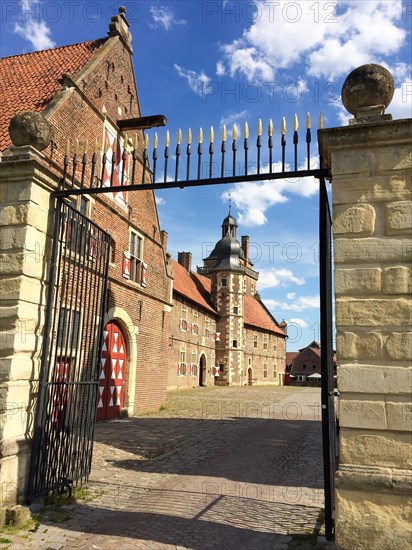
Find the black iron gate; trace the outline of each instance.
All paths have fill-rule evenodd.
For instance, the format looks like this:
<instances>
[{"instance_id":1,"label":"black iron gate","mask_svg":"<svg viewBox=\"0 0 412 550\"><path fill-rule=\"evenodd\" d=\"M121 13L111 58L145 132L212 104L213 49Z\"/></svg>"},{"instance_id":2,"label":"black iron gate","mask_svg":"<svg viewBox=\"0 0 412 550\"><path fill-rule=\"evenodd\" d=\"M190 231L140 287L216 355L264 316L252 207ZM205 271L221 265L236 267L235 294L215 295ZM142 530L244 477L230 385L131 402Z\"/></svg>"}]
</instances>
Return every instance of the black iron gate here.
<instances>
[{"instance_id":1,"label":"black iron gate","mask_svg":"<svg viewBox=\"0 0 412 550\"><path fill-rule=\"evenodd\" d=\"M57 489L71 488L72 482L87 477L90 472L96 409L98 381L98 363L100 355L107 280L110 236L62 198L57 198L55 206L55 223L50 267L38 395L35 419L28 489L28 500Z\"/></svg>"},{"instance_id":2,"label":"black iron gate","mask_svg":"<svg viewBox=\"0 0 412 550\"><path fill-rule=\"evenodd\" d=\"M147 135L141 147L136 139L132 151L124 146L125 138L120 132L111 152L97 153L97 144L89 163L86 152L82 156L65 156L63 176L59 190L53 193L57 200L56 218L44 343L29 485L29 498L64 486L89 475L91 462L96 405L98 366L103 325L110 237L89 220L63 201L69 197L103 194L117 195L134 191L192 187L250 181L274 180L300 178L312 176L319 180L319 248L320 270L322 387L321 392L326 532L328 541L333 537L334 505L334 478L336 467L336 426L334 408L334 385L332 323L331 221L325 179L330 176L326 169L311 166L311 120L308 114L303 147L307 156L303 163L298 163L299 125L295 114L291 158L287 161L286 121L282 121L279 147L275 147L273 125L270 119L266 145L262 135L262 124L259 120L253 163L250 156L249 129L245 123L243 140L238 139L236 126L229 141L224 126L219 150L214 149L214 134L211 129L208 148L203 152L203 132L199 131L197 148L192 152L192 135L189 129L184 156L181 150L182 135L179 129L174 152L174 179L169 176L170 137L167 131L163 152L163 176L156 182L156 171L161 155L156 134L151 154L152 171L149 166L149 141ZM122 121L122 128L140 120ZM282 159L277 163L272 162L275 155ZM179 169L185 175L180 180ZM324 120L320 117L320 128Z\"/></svg>"}]
</instances>

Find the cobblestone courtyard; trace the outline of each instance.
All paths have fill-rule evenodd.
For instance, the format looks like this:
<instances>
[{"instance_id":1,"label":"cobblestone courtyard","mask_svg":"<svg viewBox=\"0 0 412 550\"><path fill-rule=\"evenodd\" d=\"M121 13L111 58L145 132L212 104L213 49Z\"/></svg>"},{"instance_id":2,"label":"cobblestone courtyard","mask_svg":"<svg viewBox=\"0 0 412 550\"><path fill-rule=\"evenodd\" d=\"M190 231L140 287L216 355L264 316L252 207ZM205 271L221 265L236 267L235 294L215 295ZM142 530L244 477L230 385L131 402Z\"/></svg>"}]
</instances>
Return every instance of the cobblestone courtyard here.
<instances>
[{"instance_id":1,"label":"cobblestone courtyard","mask_svg":"<svg viewBox=\"0 0 412 550\"><path fill-rule=\"evenodd\" d=\"M323 485L320 412L320 390L316 388L278 387L256 387L222 387L201 388L170 393L166 409L148 415L97 423L92 473L84 499L44 515L38 530L28 536L12 536L11 550L30 548L55 549L85 549L108 550L189 548L194 550L219 549L285 549L296 544L301 548L313 547L296 542L294 535L313 532L323 503Z\"/></svg>"}]
</instances>

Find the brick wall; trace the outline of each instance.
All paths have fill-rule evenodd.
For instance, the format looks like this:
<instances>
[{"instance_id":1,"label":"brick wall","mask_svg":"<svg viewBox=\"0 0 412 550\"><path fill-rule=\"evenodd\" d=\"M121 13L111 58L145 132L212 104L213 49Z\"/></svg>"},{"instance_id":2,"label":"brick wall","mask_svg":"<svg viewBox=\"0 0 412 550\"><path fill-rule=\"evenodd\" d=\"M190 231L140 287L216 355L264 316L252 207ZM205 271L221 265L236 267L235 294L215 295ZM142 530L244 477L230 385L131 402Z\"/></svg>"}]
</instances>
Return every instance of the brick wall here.
<instances>
[{"instance_id":1,"label":"brick wall","mask_svg":"<svg viewBox=\"0 0 412 550\"><path fill-rule=\"evenodd\" d=\"M285 370L285 338L273 334L254 327L245 326L245 342L244 351L245 357L244 361L243 376L244 383L247 383L247 373L249 368L252 368L252 373L253 383L264 384L282 384Z\"/></svg>"},{"instance_id":2,"label":"brick wall","mask_svg":"<svg viewBox=\"0 0 412 550\"><path fill-rule=\"evenodd\" d=\"M206 376L203 380L203 385L214 385L214 379L213 367L216 363L215 343L216 323L216 317L208 313L204 309L176 294L173 300L173 308L170 323L170 336L164 351L169 354L168 385L169 389L187 388L199 386L200 366L200 359L203 354L206 362ZM186 369L180 367L182 350L185 354Z\"/></svg>"}]
</instances>

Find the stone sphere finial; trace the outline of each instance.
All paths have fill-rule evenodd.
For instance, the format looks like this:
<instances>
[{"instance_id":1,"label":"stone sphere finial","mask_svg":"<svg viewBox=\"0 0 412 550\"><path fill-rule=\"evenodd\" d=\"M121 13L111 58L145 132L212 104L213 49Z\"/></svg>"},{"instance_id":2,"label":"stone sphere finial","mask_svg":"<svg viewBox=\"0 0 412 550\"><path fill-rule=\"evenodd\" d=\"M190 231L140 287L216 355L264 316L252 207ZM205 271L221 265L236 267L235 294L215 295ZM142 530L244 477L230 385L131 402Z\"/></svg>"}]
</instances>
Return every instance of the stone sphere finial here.
<instances>
[{"instance_id":1,"label":"stone sphere finial","mask_svg":"<svg viewBox=\"0 0 412 550\"><path fill-rule=\"evenodd\" d=\"M356 118L367 118L372 116L383 115L387 106L389 105L393 97L395 87L393 78L390 72L385 68L376 64L366 64L357 68L350 73L343 84L342 93L342 99L344 107Z\"/></svg>"},{"instance_id":2,"label":"stone sphere finial","mask_svg":"<svg viewBox=\"0 0 412 550\"><path fill-rule=\"evenodd\" d=\"M52 133L50 124L42 114L28 111L17 114L13 117L9 126L9 135L14 146L23 146L30 145L39 151L41 151L48 147L52 138Z\"/></svg>"}]
</instances>

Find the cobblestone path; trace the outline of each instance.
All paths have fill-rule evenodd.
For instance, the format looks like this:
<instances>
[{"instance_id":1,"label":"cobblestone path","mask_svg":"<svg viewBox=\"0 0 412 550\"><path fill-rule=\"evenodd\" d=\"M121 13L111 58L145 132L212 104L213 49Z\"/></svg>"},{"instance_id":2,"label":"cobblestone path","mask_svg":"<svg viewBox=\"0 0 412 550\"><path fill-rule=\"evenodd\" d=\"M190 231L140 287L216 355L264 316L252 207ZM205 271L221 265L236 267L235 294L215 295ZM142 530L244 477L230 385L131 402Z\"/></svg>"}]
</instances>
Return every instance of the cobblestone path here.
<instances>
[{"instance_id":1,"label":"cobblestone path","mask_svg":"<svg viewBox=\"0 0 412 550\"><path fill-rule=\"evenodd\" d=\"M293 535L314 531L319 512L323 505L320 406L320 390L316 388L274 387L213 388L196 389L170 393L166 409L153 414L97 424L92 472L84 500L59 508L58 520L49 513L44 516L39 529L27 537L14 536L10 550L30 548L118 550L139 549L247 550L286 549L293 545Z\"/></svg>"}]
</instances>

